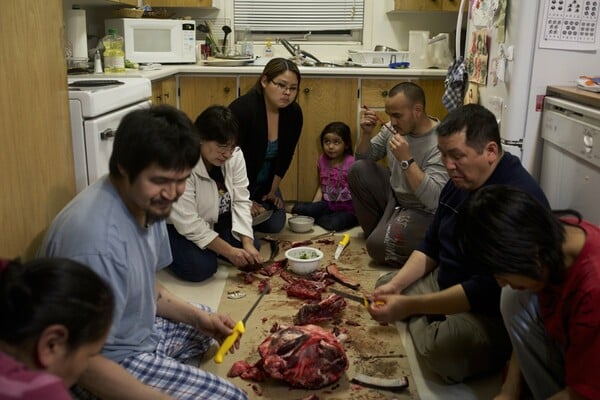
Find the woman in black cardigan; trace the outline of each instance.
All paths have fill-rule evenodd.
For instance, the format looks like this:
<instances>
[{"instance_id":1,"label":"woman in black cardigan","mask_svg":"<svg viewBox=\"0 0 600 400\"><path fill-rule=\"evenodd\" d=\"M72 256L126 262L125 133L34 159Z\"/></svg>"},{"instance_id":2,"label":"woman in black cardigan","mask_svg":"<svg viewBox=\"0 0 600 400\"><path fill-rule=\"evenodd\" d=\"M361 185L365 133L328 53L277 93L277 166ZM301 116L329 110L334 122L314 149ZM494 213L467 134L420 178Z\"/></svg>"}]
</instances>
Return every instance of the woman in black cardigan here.
<instances>
[{"instance_id":1,"label":"woman in black cardigan","mask_svg":"<svg viewBox=\"0 0 600 400\"><path fill-rule=\"evenodd\" d=\"M254 227L256 231L267 233L276 233L282 230L286 222L285 203L279 188L280 183L289 167L302 129L303 121L302 111L296 100L301 78L298 68L293 62L283 58L273 58L265 67L254 87L245 94L232 102L229 106L238 119L240 128L240 146L244 154L249 181L250 198L253 202L251 215L254 217L268 210L274 210L273 215L266 221Z\"/></svg>"}]
</instances>

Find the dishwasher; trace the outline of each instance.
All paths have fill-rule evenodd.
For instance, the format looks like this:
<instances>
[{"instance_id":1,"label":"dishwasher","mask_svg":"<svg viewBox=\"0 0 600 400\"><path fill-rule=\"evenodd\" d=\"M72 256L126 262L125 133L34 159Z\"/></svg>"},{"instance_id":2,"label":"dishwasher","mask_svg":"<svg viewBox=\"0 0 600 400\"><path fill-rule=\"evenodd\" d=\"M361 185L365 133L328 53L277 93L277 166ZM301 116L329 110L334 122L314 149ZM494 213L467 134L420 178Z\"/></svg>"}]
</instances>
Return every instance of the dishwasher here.
<instances>
[{"instance_id":1,"label":"dishwasher","mask_svg":"<svg viewBox=\"0 0 600 400\"><path fill-rule=\"evenodd\" d=\"M567 100L547 96L544 101L544 107L542 117L542 128L543 150L540 177L540 184L546 195L553 210L570 208L579 211L585 220L600 226L600 110L592 107Z\"/></svg>"}]
</instances>

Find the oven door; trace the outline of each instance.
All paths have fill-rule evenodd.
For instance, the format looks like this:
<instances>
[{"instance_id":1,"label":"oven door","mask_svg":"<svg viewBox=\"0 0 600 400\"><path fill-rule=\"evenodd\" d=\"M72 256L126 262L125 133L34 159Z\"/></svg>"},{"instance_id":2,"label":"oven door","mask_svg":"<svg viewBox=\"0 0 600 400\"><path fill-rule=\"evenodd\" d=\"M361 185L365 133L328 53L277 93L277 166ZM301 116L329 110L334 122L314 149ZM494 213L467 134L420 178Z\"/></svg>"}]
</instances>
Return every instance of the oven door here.
<instances>
[{"instance_id":1,"label":"oven door","mask_svg":"<svg viewBox=\"0 0 600 400\"><path fill-rule=\"evenodd\" d=\"M85 172L86 177L85 186L90 185L109 171L109 161L112 150L114 138L119 124L122 118L130 112L137 109L150 107L150 101L145 101L109 113L96 118L84 120L85 165L83 171L77 169L79 168L76 164L76 177ZM85 188L78 185L77 190L78 192Z\"/></svg>"}]
</instances>

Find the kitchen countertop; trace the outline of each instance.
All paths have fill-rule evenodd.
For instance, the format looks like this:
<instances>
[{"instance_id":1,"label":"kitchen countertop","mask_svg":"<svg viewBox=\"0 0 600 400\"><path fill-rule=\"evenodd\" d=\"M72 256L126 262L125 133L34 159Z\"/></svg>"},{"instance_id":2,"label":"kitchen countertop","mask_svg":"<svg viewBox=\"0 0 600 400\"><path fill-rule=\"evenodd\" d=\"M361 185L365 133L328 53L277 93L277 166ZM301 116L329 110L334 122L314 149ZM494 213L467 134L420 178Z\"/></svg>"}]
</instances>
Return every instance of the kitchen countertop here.
<instances>
[{"instance_id":1,"label":"kitchen countertop","mask_svg":"<svg viewBox=\"0 0 600 400\"><path fill-rule=\"evenodd\" d=\"M259 75L263 70L264 66L207 66L196 64L180 64L176 65L163 65L161 69L140 71L134 70L121 74L109 74L101 75L97 74L81 75L77 77L108 77L112 78L125 77L145 77L151 80L155 80L165 78L177 74L185 74L222 75L226 74L245 75ZM331 76L350 77L354 76L375 78L396 77L419 77L442 78L446 76L447 71L442 69L402 69L380 68L356 67L302 67L301 65L300 70L302 76Z\"/></svg>"},{"instance_id":2,"label":"kitchen countertop","mask_svg":"<svg viewBox=\"0 0 600 400\"><path fill-rule=\"evenodd\" d=\"M586 90L581 89L575 86L547 86L547 95L577 102L596 108L600 109L600 93L597 93Z\"/></svg>"}]
</instances>

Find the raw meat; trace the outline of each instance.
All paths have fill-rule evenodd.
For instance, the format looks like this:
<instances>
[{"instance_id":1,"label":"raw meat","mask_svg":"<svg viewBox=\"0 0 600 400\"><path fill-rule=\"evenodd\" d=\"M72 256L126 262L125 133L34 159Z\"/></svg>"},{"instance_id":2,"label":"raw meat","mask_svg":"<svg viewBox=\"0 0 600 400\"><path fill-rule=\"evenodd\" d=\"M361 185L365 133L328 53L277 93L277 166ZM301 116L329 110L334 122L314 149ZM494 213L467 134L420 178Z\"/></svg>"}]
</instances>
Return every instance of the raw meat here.
<instances>
[{"instance_id":1,"label":"raw meat","mask_svg":"<svg viewBox=\"0 0 600 400\"><path fill-rule=\"evenodd\" d=\"M304 326L294 326L277 331L268 337L258 348L259 353L262 358L264 371L273 378L282 379L294 387L310 389L318 389L338 381L348 368L349 364L344 348L333 334L316 325L306 325Z\"/></svg>"},{"instance_id":2,"label":"raw meat","mask_svg":"<svg viewBox=\"0 0 600 400\"><path fill-rule=\"evenodd\" d=\"M340 273L336 263L332 263L326 266L326 270L329 275L335 280L343 285L355 290L360 287L360 283L351 281L350 279Z\"/></svg>"},{"instance_id":3,"label":"raw meat","mask_svg":"<svg viewBox=\"0 0 600 400\"><path fill-rule=\"evenodd\" d=\"M316 323L333 319L336 315L340 314L346 307L347 303L341 296L333 294L320 302L316 303L303 304L294 318L294 324L299 325L315 324Z\"/></svg>"},{"instance_id":4,"label":"raw meat","mask_svg":"<svg viewBox=\"0 0 600 400\"><path fill-rule=\"evenodd\" d=\"M241 360L234 363L226 376L233 378L234 377L240 377L243 379L252 380L258 382L264 381L265 378L263 370L261 368L262 360L252 366L245 360Z\"/></svg>"}]
</instances>

